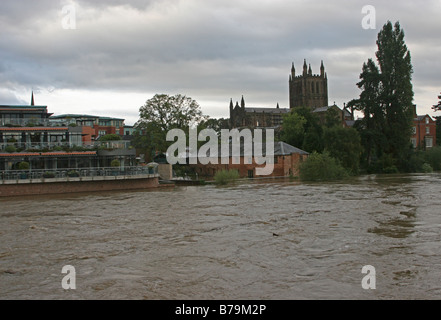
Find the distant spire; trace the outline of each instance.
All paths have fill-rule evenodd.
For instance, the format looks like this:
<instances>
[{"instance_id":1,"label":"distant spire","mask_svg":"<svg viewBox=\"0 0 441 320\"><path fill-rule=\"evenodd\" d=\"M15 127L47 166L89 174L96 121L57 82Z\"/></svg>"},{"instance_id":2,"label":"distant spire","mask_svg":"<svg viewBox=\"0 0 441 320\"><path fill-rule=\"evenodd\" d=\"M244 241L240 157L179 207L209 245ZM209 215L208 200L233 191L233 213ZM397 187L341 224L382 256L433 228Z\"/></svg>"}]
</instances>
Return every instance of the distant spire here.
<instances>
[{"instance_id":1,"label":"distant spire","mask_svg":"<svg viewBox=\"0 0 441 320\"><path fill-rule=\"evenodd\" d=\"M312 75L312 71L310 63L309 65L308 74L311 75Z\"/></svg>"},{"instance_id":2,"label":"distant spire","mask_svg":"<svg viewBox=\"0 0 441 320\"><path fill-rule=\"evenodd\" d=\"M279 109L279 104L278 102L276 108Z\"/></svg>"},{"instance_id":3,"label":"distant spire","mask_svg":"<svg viewBox=\"0 0 441 320\"><path fill-rule=\"evenodd\" d=\"M241 103L241 107L244 108L245 108L245 103L243 95L242 96Z\"/></svg>"},{"instance_id":4,"label":"distant spire","mask_svg":"<svg viewBox=\"0 0 441 320\"><path fill-rule=\"evenodd\" d=\"M307 68L306 59L304 59L303 71L303 75L306 75L307 73Z\"/></svg>"},{"instance_id":5,"label":"distant spire","mask_svg":"<svg viewBox=\"0 0 441 320\"><path fill-rule=\"evenodd\" d=\"M292 77L295 77L295 69L293 61L292 64L291 73Z\"/></svg>"},{"instance_id":6,"label":"distant spire","mask_svg":"<svg viewBox=\"0 0 441 320\"><path fill-rule=\"evenodd\" d=\"M233 109L233 101L231 97L230 102L230 109Z\"/></svg>"},{"instance_id":7,"label":"distant spire","mask_svg":"<svg viewBox=\"0 0 441 320\"><path fill-rule=\"evenodd\" d=\"M34 106L34 97L33 92L32 90L31 99L31 106Z\"/></svg>"},{"instance_id":8,"label":"distant spire","mask_svg":"<svg viewBox=\"0 0 441 320\"><path fill-rule=\"evenodd\" d=\"M324 72L325 68L324 67L323 61L322 59L321 64L320 71L321 77L324 77Z\"/></svg>"}]
</instances>

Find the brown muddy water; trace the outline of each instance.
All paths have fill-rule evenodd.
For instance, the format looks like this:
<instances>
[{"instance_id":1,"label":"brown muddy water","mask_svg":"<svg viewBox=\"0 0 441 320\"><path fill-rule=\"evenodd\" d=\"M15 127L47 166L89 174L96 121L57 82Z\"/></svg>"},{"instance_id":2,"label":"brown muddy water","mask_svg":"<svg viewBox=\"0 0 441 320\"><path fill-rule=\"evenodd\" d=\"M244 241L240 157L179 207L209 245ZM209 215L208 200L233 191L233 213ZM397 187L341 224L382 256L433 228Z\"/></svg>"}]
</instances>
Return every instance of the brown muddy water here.
<instances>
[{"instance_id":1,"label":"brown muddy water","mask_svg":"<svg viewBox=\"0 0 441 320\"><path fill-rule=\"evenodd\" d=\"M179 187L172 190L139 191L0 199L0 299L440 299L441 292L441 174L425 175L365 176L343 183L320 183L310 184L287 180L240 182L234 186L224 187L209 186ZM65 275L61 271L66 264L75 267L76 289L65 290L61 287ZM375 266L375 289L365 290L362 286L364 265Z\"/></svg>"}]
</instances>

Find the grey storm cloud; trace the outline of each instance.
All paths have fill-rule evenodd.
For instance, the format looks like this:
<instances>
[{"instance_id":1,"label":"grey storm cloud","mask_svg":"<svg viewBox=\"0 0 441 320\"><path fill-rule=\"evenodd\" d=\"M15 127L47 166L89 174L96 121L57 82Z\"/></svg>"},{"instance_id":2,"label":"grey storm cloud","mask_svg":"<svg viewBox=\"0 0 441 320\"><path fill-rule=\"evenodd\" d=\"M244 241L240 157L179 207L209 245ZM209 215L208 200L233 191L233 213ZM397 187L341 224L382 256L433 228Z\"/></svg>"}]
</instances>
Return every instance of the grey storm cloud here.
<instances>
[{"instance_id":1,"label":"grey storm cloud","mask_svg":"<svg viewBox=\"0 0 441 320\"><path fill-rule=\"evenodd\" d=\"M441 46L439 38L440 23L438 17L441 2L428 0L423 2L407 1L371 1L377 12L377 30L364 30L361 26L363 1L270 1L192 0L110 1L80 0L73 2L66 0L14 1L0 1L0 97L12 99L13 91L33 87L41 88L163 92L192 93L212 100L221 99L225 100L243 94L263 103L287 102L287 83L292 61L299 71L305 58L316 73L323 59L330 79L330 99L350 100L358 94L356 84L363 62L375 56L377 33L388 19L394 22L399 20L406 34L406 42L412 54L416 79L429 86L441 86L439 73ZM75 4L76 30L64 30L61 26L63 5Z\"/></svg>"}]
</instances>

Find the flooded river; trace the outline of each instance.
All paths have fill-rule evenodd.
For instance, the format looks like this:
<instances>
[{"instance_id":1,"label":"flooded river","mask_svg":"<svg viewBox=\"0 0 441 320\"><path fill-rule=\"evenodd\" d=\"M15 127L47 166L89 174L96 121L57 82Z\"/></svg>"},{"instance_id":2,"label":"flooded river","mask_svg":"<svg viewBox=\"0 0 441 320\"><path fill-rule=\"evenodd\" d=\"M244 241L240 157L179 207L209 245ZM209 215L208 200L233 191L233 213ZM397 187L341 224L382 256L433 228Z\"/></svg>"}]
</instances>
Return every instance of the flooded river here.
<instances>
[{"instance_id":1,"label":"flooded river","mask_svg":"<svg viewBox=\"0 0 441 320\"><path fill-rule=\"evenodd\" d=\"M310 184L287 180L241 182L229 187L204 186L180 187L150 191L120 192L0 199L0 299L440 299L441 292L441 174L426 175L365 176L343 183L318 183ZM69 264L75 268L76 289L66 290L62 288L62 267ZM364 289L362 268L365 264L375 267L375 289Z\"/></svg>"}]
</instances>

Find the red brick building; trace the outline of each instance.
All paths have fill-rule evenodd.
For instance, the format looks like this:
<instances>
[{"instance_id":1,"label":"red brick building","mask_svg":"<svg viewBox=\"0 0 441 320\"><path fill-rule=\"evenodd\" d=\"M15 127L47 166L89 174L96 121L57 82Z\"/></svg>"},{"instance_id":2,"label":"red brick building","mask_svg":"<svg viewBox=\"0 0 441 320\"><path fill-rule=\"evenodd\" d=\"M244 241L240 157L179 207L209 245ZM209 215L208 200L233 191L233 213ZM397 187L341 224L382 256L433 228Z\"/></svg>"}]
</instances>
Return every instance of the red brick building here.
<instances>
[{"instance_id":1,"label":"red brick building","mask_svg":"<svg viewBox=\"0 0 441 320\"><path fill-rule=\"evenodd\" d=\"M124 129L124 119L107 117L102 117L90 115L68 114L52 116L51 115L50 120L55 123L58 122L63 123L69 125L73 125L77 126L82 127L83 140L83 144L86 145L93 144L93 141L98 140L102 136L109 134L115 134L123 136L125 134Z\"/></svg>"},{"instance_id":2,"label":"red brick building","mask_svg":"<svg viewBox=\"0 0 441 320\"><path fill-rule=\"evenodd\" d=\"M413 122L411 141L414 148L418 148L425 149L430 148L436 145L436 121L431 118L428 114L424 115L416 115L416 107Z\"/></svg>"},{"instance_id":3,"label":"red brick building","mask_svg":"<svg viewBox=\"0 0 441 320\"><path fill-rule=\"evenodd\" d=\"M309 154L302 150L292 146L284 142L274 142L274 171L269 175L261 176L264 177L277 177L298 176L298 172L299 164L305 160ZM221 164L221 157L218 158L218 164L210 164L204 165L199 163L197 164L190 164L190 167L194 169L196 174L199 176L213 177L218 171L225 170L237 170L242 178L248 177L250 178L259 177L256 173L256 168L263 168L268 164L256 164L253 157L247 161L251 164L245 164L245 156L240 156L240 164L233 164L233 158L229 156L229 164Z\"/></svg>"}]
</instances>

